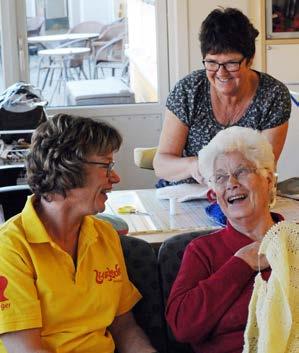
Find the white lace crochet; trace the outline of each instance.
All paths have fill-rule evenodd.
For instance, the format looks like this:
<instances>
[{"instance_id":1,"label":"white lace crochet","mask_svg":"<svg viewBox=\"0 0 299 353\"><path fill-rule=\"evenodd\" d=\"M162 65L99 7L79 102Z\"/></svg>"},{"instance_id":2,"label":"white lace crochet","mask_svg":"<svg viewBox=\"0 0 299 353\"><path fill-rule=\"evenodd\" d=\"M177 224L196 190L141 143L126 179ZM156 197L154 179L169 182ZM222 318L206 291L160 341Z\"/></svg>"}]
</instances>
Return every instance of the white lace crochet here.
<instances>
[{"instance_id":1,"label":"white lace crochet","mask_svg":"<svg viewBox=\"0 0 299 353\"><path fill-rule=\"evenodd\" d=\"M277 224L270 229L265 236L262 242L259 250L259 254L265 254L271 267L272 271L268 282L263 280L260 273L256 276L253 293L249 306L249 313L248 320L244 336L245 343L244 344L243 353L299 353L299 226L293 223L283 221Z\"/></svg>"}]
</instances>

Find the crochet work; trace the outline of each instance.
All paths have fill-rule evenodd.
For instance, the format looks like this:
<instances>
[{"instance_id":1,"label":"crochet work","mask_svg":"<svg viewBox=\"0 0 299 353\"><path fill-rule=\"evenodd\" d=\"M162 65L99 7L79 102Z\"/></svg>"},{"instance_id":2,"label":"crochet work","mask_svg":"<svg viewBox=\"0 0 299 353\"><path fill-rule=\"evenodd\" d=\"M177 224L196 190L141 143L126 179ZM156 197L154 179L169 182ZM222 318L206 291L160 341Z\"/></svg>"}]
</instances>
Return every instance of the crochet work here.
<instances>
[{"instance_id":1,"label":"crochet work","mask_svg":"<svg viewBox=\"0 0 299 353\"><path fill-rule=\"evenodd\" d=\"M244 344L243 353L268 353L272 352L279 353L299 353L299 226L295 224L283 221L275 225L268 231L263 240L259 250L259 254L265 254L271 267L272 271L268 282L263 280L260 273L256 276L253 293L249 306L249 313L248 320L244 336L245 343Z\"/></svg>"}]
</instances>

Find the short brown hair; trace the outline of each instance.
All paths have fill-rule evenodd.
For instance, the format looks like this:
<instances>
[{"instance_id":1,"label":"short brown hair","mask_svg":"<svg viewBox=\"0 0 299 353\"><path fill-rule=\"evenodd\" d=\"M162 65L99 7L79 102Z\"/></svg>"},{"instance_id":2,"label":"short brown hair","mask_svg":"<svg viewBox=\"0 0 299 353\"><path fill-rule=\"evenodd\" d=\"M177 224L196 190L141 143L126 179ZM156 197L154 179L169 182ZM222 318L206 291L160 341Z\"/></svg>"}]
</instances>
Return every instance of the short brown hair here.
<instances>
[{"instance_id":1,"label":"short brown hair","mask_svg":"<svg viewBox=\"0 0 299 353\"><path fill-rule=\"evenodd\" d=\"M85 180L85 172L83 160L91 154L105 155L118 150L122 142L122 138L119 132L113 127L101 121L96 121L90 118L74 116L65 114L57 114L39 126L35 131L32 137L31 146L26 165L27 171L27 181L32 191L39 197L44 196L50 193L56 193L66 196L66 191L75 188L84 186Z\"/></svg>"}]
</instances>

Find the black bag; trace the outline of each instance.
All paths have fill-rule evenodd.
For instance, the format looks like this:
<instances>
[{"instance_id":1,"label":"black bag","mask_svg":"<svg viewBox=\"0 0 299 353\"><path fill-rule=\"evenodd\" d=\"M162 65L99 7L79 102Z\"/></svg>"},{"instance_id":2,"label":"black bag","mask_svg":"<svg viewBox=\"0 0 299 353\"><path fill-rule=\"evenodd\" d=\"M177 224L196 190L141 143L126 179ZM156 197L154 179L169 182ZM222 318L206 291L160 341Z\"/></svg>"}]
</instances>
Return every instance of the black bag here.
<instances>
[{"instance_id":1,"label":"black bag","mask_svg":"<svg viewBox=\"0 0 299 353\"><path fill-rule=\"evenodd\" d=\"M23 82L17 82L2 93L0 97L0 137L6 144L10 144L20 139L26 140L24 141L30 144L31 135L30 133L22 132L15 134L10 134L9 131L14 130L33 130L41 123L47 120L46 114L43 107L48 103L42 97L39 89L30 84Z\"/></svg>"}]
</instances>

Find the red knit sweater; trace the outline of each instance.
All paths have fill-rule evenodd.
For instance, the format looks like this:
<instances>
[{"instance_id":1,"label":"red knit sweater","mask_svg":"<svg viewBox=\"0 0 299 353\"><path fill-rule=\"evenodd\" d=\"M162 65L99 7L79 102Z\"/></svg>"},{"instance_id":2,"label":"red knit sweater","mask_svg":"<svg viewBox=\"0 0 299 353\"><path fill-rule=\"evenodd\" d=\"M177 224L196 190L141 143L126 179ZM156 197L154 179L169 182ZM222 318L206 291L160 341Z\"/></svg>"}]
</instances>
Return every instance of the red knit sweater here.
<instances>
[{"instance_id":1,"label":"red knit sweater","mask_svg":"<svg viewBox=\"0 0 299 353\"><path fill-rule=\"evenodd\" d=\"M253 284L256 273L246 262L234 255L239 249L253 242L250 238L235 230L229 223L223 230L193 240L186 249L178 275L173 285L168 301L166 312L166 318L176 338L181 341L190 343L194 351L200 353L241 353L243 346L243 336L248 314L248 307L253 289ZM272 272L268 269L261 272L263 279L267 280ZM281 216L272 214L276 221L282 220Z\"/></svg>"}]
</instances>

